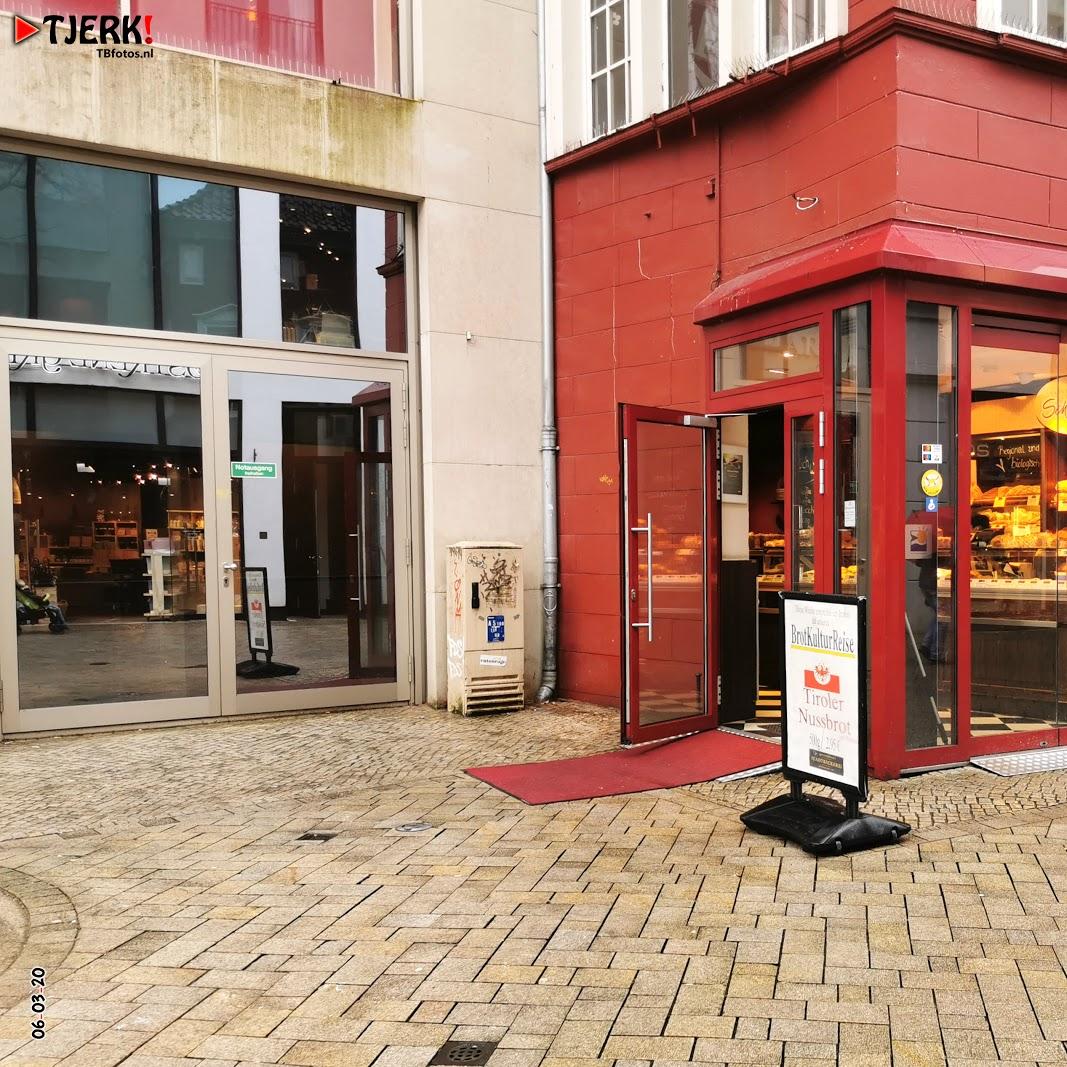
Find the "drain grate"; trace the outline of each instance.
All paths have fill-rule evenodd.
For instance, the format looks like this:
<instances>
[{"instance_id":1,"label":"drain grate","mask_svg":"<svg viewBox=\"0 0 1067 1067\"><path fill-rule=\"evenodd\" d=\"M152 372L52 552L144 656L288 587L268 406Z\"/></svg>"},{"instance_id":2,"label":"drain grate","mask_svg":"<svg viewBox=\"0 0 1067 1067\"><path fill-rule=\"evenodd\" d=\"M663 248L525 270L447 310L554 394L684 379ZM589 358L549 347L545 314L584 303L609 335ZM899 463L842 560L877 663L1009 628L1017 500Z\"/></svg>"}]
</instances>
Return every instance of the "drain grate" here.
<instances>
[{"instance_id":1,"label":"drain grate","mask_svg":"<svg viewBox=\"0 0 1067 1067\"><path fill-rule=\"evenodd\" d=\"M498 1042L488 1041L465 1041L453 1040L445 1042L429 1062L430 1066L460 1064L477 1066L486 1064L497 1046Z\"/></svg>"},{"instance_id":2,"label":"drain grate","mask_svg":"<svg viewBox=\"0 0 1067 1067\"><path fill-rule=\"evenodd\" d=\"M332 832L308 832L295 839L298 841L323 842L328 841L336 837L338 833Z\"/></svg>"},{"instance_id":3,"label":"drain grate","mask_svg":"<svg viewBox=\"0 0 1067 1067\"><path fill-rule=\"evenodd\" d=\"M431 824L424 822L412 822L397 825L394 829L399 833L403 833L407 834L424 832L433 828Z\"/></svg>"}]
</instances>

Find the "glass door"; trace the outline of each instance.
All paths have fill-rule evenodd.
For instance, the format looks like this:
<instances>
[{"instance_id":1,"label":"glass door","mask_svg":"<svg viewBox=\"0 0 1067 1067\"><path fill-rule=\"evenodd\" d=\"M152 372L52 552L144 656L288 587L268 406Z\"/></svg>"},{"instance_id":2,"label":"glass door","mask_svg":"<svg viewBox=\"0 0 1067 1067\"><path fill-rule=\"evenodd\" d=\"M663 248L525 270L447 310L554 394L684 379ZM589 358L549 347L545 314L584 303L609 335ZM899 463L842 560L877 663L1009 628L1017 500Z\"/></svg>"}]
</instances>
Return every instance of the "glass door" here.
<instances>
[{"instance_id":1,"label":"glass door","mask_svg":"<svg viewBox=\"0 0 1067 1067\"><path fill-rule=\"evenodd\" d=\"M217 591L213 582L215 502L210 380L201 361L187 353L96 342L91 338L47 339L5 334L3 374L9 387L0 453L11 468L10 509L0 530L0 546L13 599L0 650L5 733L182 719L218 713Z\"/></svg>"},{"instance_id":2,"label":"glass door","mask_svg":"<svg viewBox=\"0 0 1067 1067\"><path fill-rule=\"evenodd\" d=\"M624 486L624 604L625 688L622 741L637 743L715 727L715 698L709 699L709 685L715 690L711 639L716 571L707 562L717 558L718 510L713 472L716 452L716 420L649 408L625 406L623 448Z\"/></svg>"},{"instance_id":3,"label":"glass door","mask_svg":"<svg viewBox=\"0 0 1067 1067\"><path fill-rule=\"evenodd\" d=\"M224 688L225 707L240 712L290 710L409 699L412 689L410 602L410 537L407 505L407 447L401 370L343 362L310 364L234 359L218 365L215 390L224 400L216 414L218 438L225 441L224 478L220 484L219 581L230 624L222 636L228 680Z\"/></svg>"},{"instance_id":4,"label":"glass door","mask_svg":"<svg viewBox=\"0 0 1067 1067\"><path fill-rule=\"evenodd\" d=\"M824 558L831 547L826 527L829 520L827 482L826 418L821 404L815 399L785 405L786 495L786 554L785 587L794 591L834 591L834 583Z\"/></svg>"}]
</instances>

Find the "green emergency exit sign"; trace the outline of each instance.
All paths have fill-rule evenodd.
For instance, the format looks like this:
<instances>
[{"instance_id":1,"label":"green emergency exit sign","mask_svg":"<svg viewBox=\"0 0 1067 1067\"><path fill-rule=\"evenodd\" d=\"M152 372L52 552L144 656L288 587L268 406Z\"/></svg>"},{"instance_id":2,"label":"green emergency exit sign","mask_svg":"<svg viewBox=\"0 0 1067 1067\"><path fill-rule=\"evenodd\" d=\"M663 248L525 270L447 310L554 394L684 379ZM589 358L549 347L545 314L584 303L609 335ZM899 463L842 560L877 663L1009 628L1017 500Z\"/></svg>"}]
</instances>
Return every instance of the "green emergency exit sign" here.
<instances>
[{"instance_id":1,"label":"green emergency exit sign","mask_svg":"<svg viewBox=\"0 0 1067 1067\"><path fill-rule=\"evenodd\" d=\"M232 461L231 466L231 478L240 479L267 478L277 478L277 463L260 463L240 462Z\"/></svg>"}]
</instances>

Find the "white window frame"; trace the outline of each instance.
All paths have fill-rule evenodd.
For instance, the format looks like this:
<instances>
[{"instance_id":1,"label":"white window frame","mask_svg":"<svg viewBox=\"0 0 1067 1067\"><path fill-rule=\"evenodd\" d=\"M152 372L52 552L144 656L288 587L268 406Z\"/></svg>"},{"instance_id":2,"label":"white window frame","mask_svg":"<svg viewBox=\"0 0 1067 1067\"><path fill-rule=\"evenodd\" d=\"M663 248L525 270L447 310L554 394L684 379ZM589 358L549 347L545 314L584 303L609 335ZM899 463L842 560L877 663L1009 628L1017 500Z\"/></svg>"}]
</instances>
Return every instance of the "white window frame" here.
<instances>
[{"instance_id":1,"label":"white window frame","mask_svg":"<svg viewBox=\"0 0 1067 1067\"><path fill-rule=\"evenodd\" d=\"M635 88L634 71L641 71L639 50L635 46L641 34L634 35L634 19L642 16L640 0L598 0L595 7L585 8L586 0L575 0L582 5L583 39L584 98L585 126L590 141L607 136L631 123L640 103L640 94ZM602 12L607 16L613 2L622 4L626 28L626 39L623 59L613 62L610 58L610 32L606 35L605 48L606 67L592 70L592 26L594 17ZM602 74L607 76L607 100L610 119L608 126L600 132L595 128L593 110L593 79ZM625 106L626 114L622 122L615 121L617 117L612 112L610 75L612 70L624 67Z\"/></svg>"},{"instance_id":2,"label":"white window frame","mask_svg":"<svg viewBox=\"0 0 1067 1067\"><path fill-rule=\"evenodd\" d=\"M765 57L767 64L770 65L824 43L831 36L839 32L837 25L831 26L831 22L837 23L837 4L832 0L816 0L816 9L817 31L811 40L801 45L795 45L793 41L794 6L799 0L788 0L787 31L789 44L785 51L776 55L771 55L769 45L769 22L771 6L777 0L761 0L759 14L756 20L755 32L756 36L754 54Z\"/></svg>"},{"instance_id":3,"label":"white window frame","mask_svg":"<svg viewBox=\"0 0 1067 1067\"><path fill-rule=\"evenodd\" d=\"M979 27L992 30L999 33L1005 33L1024 37L1062 48L1067 47L1067 40L1047 36L1036 32L1038 13L1039 0L1029 0L1030 28L1015 26L1005 21L1003 0L979 0L977 12L977 23Z\"/></svg>"}]
</instances>

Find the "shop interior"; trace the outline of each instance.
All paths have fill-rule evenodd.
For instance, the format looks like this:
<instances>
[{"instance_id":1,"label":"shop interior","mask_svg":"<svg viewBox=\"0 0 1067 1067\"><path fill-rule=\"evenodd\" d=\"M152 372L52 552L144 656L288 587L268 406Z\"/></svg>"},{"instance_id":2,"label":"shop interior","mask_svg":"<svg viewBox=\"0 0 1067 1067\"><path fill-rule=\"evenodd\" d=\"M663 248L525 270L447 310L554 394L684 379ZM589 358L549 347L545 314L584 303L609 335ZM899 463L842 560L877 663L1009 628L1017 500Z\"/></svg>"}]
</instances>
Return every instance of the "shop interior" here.
<instances>
[{"instance_id":1,"label":"shop interior","mask_svg":"<svg viewBox=\"0 0 1067 1067\"><path fill-rule=\"evenodd\" d=\"M987 317L975 318L971 359L971 591L972 735L1035 731L1066 724L1063 670L1067 648L1067 462L1067 382L1059 377L1061 349L1058 324L1021 323ZM951 620L952 574L942 569L938 573L939 617L944 628Z\"/></svg>"},{"instance_id":2,"label":"shop interior","mask_svg":"<svg viewBox=\"0 0 1067 1067\"><path fill-rule=\"evenodd\" d=\"M749 415L726 417L721 422L723 468L722 531L722 562L720 574L720 658L722 678L720 725L769 737L780 737L781 710L779 630L780 611L777 593L784 588L786 567L784 428L782 407L771 407Z\"/></svg>"}]
</instances>

